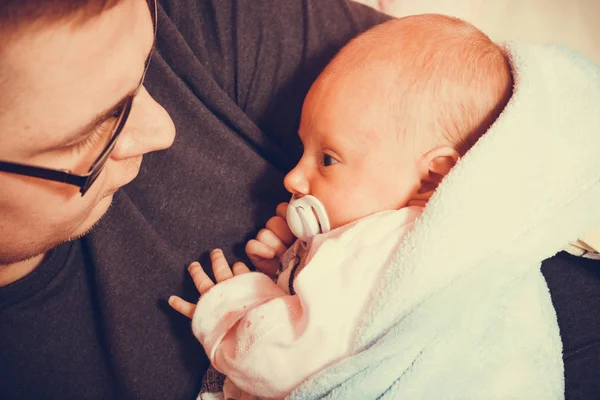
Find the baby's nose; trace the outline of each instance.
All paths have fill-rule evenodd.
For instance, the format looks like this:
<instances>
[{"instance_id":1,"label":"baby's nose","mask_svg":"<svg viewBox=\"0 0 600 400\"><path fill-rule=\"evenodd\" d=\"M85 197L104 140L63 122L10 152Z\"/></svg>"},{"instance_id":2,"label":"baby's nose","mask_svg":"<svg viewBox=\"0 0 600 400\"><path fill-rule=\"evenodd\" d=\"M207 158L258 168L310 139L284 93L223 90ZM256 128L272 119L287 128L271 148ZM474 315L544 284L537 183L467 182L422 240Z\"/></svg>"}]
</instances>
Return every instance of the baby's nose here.
<instances>
[{"instance_id":1,"label":"baby's nose","mask_svg":"<svg viewBox=\"0 0 600 400\"><path fill-rule=\"evenodd\" d=\"M306 176L303 172L300 163L285 176L284 181L284 185L287 190L291 193L295 195L305 195L309 194L309 185Z\"/></svg>"}]
</instances>

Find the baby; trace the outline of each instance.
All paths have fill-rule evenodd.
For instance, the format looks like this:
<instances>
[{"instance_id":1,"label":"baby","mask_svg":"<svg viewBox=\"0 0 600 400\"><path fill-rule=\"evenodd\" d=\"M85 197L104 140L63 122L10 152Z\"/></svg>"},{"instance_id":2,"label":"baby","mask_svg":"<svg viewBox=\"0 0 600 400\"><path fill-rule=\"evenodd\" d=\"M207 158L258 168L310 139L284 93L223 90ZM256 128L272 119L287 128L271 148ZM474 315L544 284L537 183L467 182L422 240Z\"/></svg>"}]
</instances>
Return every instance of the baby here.
<instances>
[{"instance_id":1,"label":"baby","mask_svg":"<svg viewBox=\"0 0 600 400\"><path fill-rule=\"evenodd\" d=\"M237 390L262 398L284 398L308 377L357 352L352 344L358 322L378 281L380 270L395 252L405 233L409 231L443 178L498 117L510 98L513 84L509 63L502 49L476 28L458 19L437 15L420 15L394 20L373 28L350 42L329 64L311 87L303 105L299 134L304 147L302 158L284 180L285 187L293 194L290 204L278 207L277 214L247 247L248 256L262 273L249 271L241 262L230 268L219 250L211 253L216 285L206 275L198 263L190 265L190 273L201 295L197 307L174 296L169 300L172 307L193 319L193 331L203 345L214 367L228 377L229 392L226 397L237 397L230 391Z\"/></svg>"}]
</instances>

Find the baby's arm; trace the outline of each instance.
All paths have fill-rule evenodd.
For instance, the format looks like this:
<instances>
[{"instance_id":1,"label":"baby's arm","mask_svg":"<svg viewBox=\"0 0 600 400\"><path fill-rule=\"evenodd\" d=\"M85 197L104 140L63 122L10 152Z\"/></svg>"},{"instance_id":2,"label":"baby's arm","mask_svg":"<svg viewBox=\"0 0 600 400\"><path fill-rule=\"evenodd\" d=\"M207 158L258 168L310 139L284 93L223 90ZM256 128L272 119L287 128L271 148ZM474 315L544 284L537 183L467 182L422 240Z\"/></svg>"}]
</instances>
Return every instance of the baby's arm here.
<instances>
[{"instance_id":1,"label":"baby's arm","mask_svg":"<svg viewBox=\"0 0 600 400\"><path fill-rule=\"evenodd\" d=\"M251 272L243 262L237 262L230 268L221 249L214 249L210 254L210 258L215 278L217 284L229 279L235 276ZM215 284L205 272L199 262L193 262L188 267L188 271L198 291L201 296L207 293ZM169 305L177 311L191 319L193 316L196 308L196 304L190 303L177 296L171 296L168 301Z\"/></svg>"},{"instance_id":2,"label":"baby's arm","mask_svg":"<svg viewBox=\"0 0 600 400\"><path fill-rule=\"evenodd\" d=\"M229 268L221 252L210 254L218 285L214 285L197 262L191 266L190 273L201 295L200 301L194 305L174 296L169 301L173 308L189 317L193 317L192 324L194 334L202 344L214 367L227 376L241 390L260 397L277 398L287 395L306 378L324 367L336 357L337 352L320 349L322 333L315 335L313 330L308 335L305 329L309 316L302 307L302 300L297 296L286 295L269 277L261 273L249 272L243 264L235 263L233 272L226 272Z\"/></svg>"}]
</instances>

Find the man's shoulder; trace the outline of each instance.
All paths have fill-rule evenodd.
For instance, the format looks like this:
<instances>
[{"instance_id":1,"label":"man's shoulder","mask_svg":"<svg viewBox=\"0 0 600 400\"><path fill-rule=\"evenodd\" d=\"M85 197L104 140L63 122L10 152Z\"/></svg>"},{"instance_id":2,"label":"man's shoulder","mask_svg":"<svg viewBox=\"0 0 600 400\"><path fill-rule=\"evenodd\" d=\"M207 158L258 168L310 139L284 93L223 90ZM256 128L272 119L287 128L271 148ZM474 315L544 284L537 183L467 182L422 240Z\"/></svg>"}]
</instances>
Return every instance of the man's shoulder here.
<instances>
[{"instance_id":1,"label":"man's shoulder","mask_svg":"<svg viewBox=\"0 0 600 400\"><path fill-rule=\"evenodd\" d=\"M595 399L600 398L600 382L597 378L597 372L600 366L600 261L571 255L566 252L561 252L556 255L544 261L542 265L542 270L548 286L556 313L563 345L563 356L565 371L565 388L566 398L589 399Z\"/></svg>"}]
</instances>

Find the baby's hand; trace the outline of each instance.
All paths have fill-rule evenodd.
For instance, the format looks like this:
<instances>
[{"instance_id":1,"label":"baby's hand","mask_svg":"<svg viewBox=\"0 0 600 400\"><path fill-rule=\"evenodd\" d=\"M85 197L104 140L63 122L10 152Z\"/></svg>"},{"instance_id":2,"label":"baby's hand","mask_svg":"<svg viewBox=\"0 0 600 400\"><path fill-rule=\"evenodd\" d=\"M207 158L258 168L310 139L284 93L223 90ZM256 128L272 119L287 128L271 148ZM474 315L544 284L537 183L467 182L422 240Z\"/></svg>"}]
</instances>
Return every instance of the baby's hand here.
<instances>
[{"instance_id":1,"label":"baby's hand","mask_svg":"<svg viewBox=\"0 0 600 400\"><path fill-rule=\"evenodd\" d=\"M294 242L295 238L290 229L286 221L286 215L288 204L289 203L285 202L278 205L276 211L276 215L268 220L265 227L258 232L256 239L253 239L248 242L245 249L248 256L251 261L258 270L272 277L274 277L278 269L279 258L284 254L288 247Z\"/></svg>"},{"instance_id":2,"label":"baby's hand","mask_svg":"<svg viewBox=\"0 0 600 400\"><path fill-rule=\"evenodd\" d=\"M231 269L221 249L216 249L210 252L210 257L214 275L217 284L230 278L250 271L243 262L236 262ZM193 262L188 266L188 271L200 295L202 295L209 291L215 284L204 271L199 262ZM188 302L177 296L171 296L168 301L170 306L177 311L191 319L195 311L196 305Z\"/></svg>"}]
</instances>

